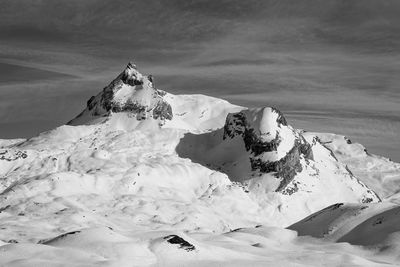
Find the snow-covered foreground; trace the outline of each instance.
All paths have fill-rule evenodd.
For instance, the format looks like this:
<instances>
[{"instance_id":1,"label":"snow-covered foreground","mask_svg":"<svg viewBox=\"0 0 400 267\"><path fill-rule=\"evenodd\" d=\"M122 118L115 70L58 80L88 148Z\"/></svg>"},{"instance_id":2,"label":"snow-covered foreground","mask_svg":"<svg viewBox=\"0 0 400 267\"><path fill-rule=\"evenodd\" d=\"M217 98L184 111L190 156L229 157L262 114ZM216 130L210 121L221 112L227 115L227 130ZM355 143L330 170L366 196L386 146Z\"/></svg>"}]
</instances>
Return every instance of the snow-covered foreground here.
<instances>
[{"instance_id":1,"label":"snow-covered foreground","mask_svg":"<svg viewBox=\"0 0 400 267\"><path fill-rule=\"evenodd\" d=\"M89 99L86 110L66 125L27 140L0 140L0 266L137 266L158 265L239 266L250 265L299 266L344 265L375 266L400 263L399 252L399 210L400 164L367 153L361 145L353 144L344 137L332 134L309 133L292 128L279 111L273 108L248 109L233 105L223 100L200 95L171 95L154 87L152 77L140 74L132 63L123 72L97 95Z\"/></svg>"},{"instance_id":2,"label":"snow-covered foreground","mask_svg":"<svg viewBox=\"0 0 400 267\"><path fill-rule=\"evenodd\" d=\"M309 237L297 237L296 232L280 228L262 226L257 228L249 228L221 234L214 234L201 232L189 234L178 231L117 231L106 227L85 229L60 236L39 244L9 244L1 247L1 262L6 266L149 266L277 266L388 266L390 262L396 265L399 248L394 244L387 250L376 248L364 248L344 243L332 243Z\"/></svg>"}]
</instances>

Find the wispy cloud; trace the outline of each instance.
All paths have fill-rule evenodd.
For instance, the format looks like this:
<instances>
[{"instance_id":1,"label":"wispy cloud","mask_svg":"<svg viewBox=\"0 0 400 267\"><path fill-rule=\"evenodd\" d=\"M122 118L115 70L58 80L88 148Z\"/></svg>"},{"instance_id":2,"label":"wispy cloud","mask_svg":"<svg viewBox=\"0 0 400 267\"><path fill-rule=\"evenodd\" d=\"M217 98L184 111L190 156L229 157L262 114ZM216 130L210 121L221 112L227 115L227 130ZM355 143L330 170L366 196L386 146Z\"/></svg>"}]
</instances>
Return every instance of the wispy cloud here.
<instances>
[{"instance_id":1,"label":"wispy cloud","mask_svg":"<svg viewBox=\"0 0 400 267\"><path fill-rule=\"evenodd\" d=\"M373 0L353 1L298 0L294 2L287 0L246 1L230 0L215 1L211 0L133 1L76 0L68 1L45 0L37 2L18 0L0 1L0 33L2 37L0 48L0 137L30 136L64 123L82 109L87 98L101 90L124 66L130 60L136 60L143 72L155 74L157 86L173 93L202 93L225 98L241 105L260 106L275 106L286 112L296 126L317 130L343 133L372 147L374 151L400 159L392 147L399 146L398 133L398 115L400 111L399 49L400 45L400 2L396 0L378 1ZM377 126L384 131L376 131Z\"/></svg>"}]
</instances>

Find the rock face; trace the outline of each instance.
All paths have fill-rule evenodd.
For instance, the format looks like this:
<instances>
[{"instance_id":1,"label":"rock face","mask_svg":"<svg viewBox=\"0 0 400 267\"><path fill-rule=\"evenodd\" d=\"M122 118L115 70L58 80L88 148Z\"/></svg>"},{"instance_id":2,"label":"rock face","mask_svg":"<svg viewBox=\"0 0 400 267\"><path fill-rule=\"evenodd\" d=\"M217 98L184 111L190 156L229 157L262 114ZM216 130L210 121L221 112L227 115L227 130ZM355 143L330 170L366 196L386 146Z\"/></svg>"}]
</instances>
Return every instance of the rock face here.
<instances>
[{"instance_id":1,"label":"rock face","mask_svg":"<svg viewBox=\"0 0 400 267\"><path fill-rule=\"evenodd\" d=\"M223 139L232 139L238 136L242 138L246 149L250 154L250 162L252 171L262 173L274 173L276 177L282 178L280 184L276 191L280 191L286 187L293 179L297 173L302 171L302 166L300 160L301 157L308 159L313 159L313 153L310 145L299 132L288 125L282 113L278 109L268 107L266 108L245 110L237 113L232 113L228 115L225 123Z\"/></svg>"},{"instance_id":2,"label":"rock face","mask_svg":"<svg viewBox=\"0 0 400 267\"><path fill-rule=\"evenodd\" d=\"M178 245L180 249L183 249L188 252L192 251L196 249L195 246L185 240L179 236L175 235L170 235L163 238L165 240L170 244L174 244Z\"/></svg>"},{"instance_id":3,"label":"rock face","mask_svg":"<svg viewBox=\"0 0 400 267\"><path fill-rule=\"evenodd\" d=\"M87 108L74 119L67 124L78 124L93 119L93 117L106 117L112 113L126 112L135 116L137 120L143 120L149 118L163 121L172 119L172 109L170 104L163 99L165 92L156 89L153 83L153 78L151 75L147 76L142 75L137 69L135 64L130 62L122 73L107 86L96 96L92 96L87 102Z\"/></svg>"},{"instance_id":4,"label":"rock face","mask_svg":"<svg viewBox=\"0 0 400 267\"><path fill-rule=\"evenodd\" d=\"M28 157L26 151L12 150L0 150L0 160L9 161L13 161L21 159L24 159Z\"/></svg>"}]
</instances>

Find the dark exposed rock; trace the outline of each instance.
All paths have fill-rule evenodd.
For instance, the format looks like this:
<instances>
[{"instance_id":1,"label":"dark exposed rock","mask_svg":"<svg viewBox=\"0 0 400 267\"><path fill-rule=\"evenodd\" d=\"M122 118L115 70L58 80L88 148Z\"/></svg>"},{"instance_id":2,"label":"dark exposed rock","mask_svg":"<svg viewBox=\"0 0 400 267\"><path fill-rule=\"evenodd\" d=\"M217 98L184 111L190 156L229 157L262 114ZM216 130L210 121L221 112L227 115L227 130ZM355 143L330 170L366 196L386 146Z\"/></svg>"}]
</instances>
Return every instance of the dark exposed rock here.
<instances>
[{"instance_id":1,"label":"dark exposed rock","mask_svg":"<svg viewBox=\"0 0 400 267\"><path fill-rule=\"evenodd\" d=\"M250 163L252 171L257 171L263 173L273 173L277 178L281 180L279 185L276 191L283 191L286 187L293 179L297 173L302 171L302 166L300 160L302 156L306 159L313 159L313 155L311 147L300 133L293 132L295 139L294 145L286 155L278 160L268 160L261 156L265 153L278 151L280 145L283 141L278 132L269 134L275 134L275 137L267 141L263 140L258 129L255 129L248 120L245 110L240 112L227 115L227 117L224 129L223 139L232 138L240 135L243 139L246 150L250 152ZM271 112L277 113L277 118L275 122L267 122L272 124L275 123L278 128L287 127L287 122L282 113L275 108L271 108ZM291 194L297 191L295 186L289 190L285 191L286 194Z\"/></svg>"},{"instance_id":2,"label":"dark exposed rock","mask_svg":"<svg viewBox=\"0 0 400 267\"><path fill-rule=\"evenodd\" d=\"M142 85L143 83L142 81L138 80L133 77L127 76L129 75L124 74L121 78L121 79L124 83L129 85L132 86Z\"/></svg>"},{"instance_id":3,"label":"dark exposed rock","mask_svg":"<svg viewBox=\"0 0 400 267\"><path fill-rule=\"evenodd\" d=\"M111 112L115 113L126 112L136 115L137 120L141 120L153 117L154 119L167 120L171 120L173 116L171 105L162 98L167 94L164 91L156 89L153 83L154 79L152 75L144 76L138 72L134 63L130 62L122 73L107 86L103 88L102 92L96 96L92 96L87 102L87 109L76 117L82 117L87 112L93 116L108 116ZM116 95L121 89L133 91L124 98L116 100ZM73 124L75 120L71 120L68 124ZM140 96L136 98L136 93L140 93ZM127 89L127 86L132 87L131 89ZM145 97L143 101L143 96Z\"/></svg>"},{"instance_id":4,"label":"dark exposed rock","mask_svg":"<svg viewBox=\"0 0 400 267\"><path fill-rule=\"evenodd\" d=\"M179 248L183 249L189 252L195 250L195 246L188 242L182 238L176 235L170 235L163 238L164 239L169 243L172 244L178 244L179 246Z\"/></svg>"},{"instance_id":5,"label":"dark exposed rock","mask_svg":"<svg viewBox=\"0 0 400 267\"><path fill-rule=\"evenodd\" d=\"M284 188L281 192L282 194L287 195L292 195L292 194L297 192L299 190L298 185L298 183L294 182L296 183L292 183L294 184L290 186L289 185Z\"/></svg>"},{"instance_id":6,"label":"dark exposed rock","mask_svg":"<svg viewBox=\"0 0 400 267\"><path fill-rule=\"evenodd\" d=\"M348 167L348 165L346 165L345 168L351 176L354 176L352 172Z\"/></svg>"},{"instance_id":7,"label":"dark exposed rock","mask_svg":"<svg viewBox=\"0 0 400 267\"><path fill-rule=\"evenodd\" d=\"M46 239L38 241L38 244L45 244L58 240L62 239L68 236L80 233L82 232L79 230L76 231L73 231L62 234L54 238Z\"/></svg>"},{"instance_id":8,"label":"dark exposed rock","mask_svg":"<svg viewBox=\"0 0 400 267\"><path fill-rule=\"evenodd\" d=\"M249 151L249 150L253 152L255 156L259 155L265 152L277 151L277 148L281 141L281 139L277 133L276 138L269 142L265 142L261 141L259 137L253 128L250 128L250 124L248 123L245 115L241 112L233 114L228 115L226 123L224 126L224 132L223 139L232 138L238 135L242 136L245 144L246 150ZM287 121L281 116L284 119L279 119L285 123Z\"/></svg>"},{"instance_id":9,"label":"dark exposed rock","mask_svg":"<svg viewBox=\"0 0 400 267\"><path fill-rule=\"evenodd\" d=\"M384 220L384 217L380 217L376 218L376 219L373 223L372 225L374 226L377 225L382 224Z\"/></svg>"},{"instance_id":10,"label":"dark exposed rock","mask_svg":"<svg viewBox=\"0 0 400 267\"><path fill-rule=\"evenodd\" d=\"M251 142L255 137L254 129L249 128L251 124L247 120L245 113L243 111L241 112L228 114L224 128L224 133L223 140L229 137L232 138L237 135L242 135L249 140L249 146ZM277 113L278 115L276 122L278 126L287 126L287 122L281 111L280 111L275 108L271 108L273 112ZM246 134L246 130L248 131Z\"/></svg>"},{"instance_id":11,"label":"dark exposed rock","mask_svg":"<svg viewBox=\"0 0 400 267\"><path fill-rule=\"evenodd\" d=\"M275 172L275 176L281 179L280 183L276 191L282 191L293 179L296 174L297 173L302 171L302 166L300 160L300 154L307 158L312 159L312 153L311 146L307 143L300 143L297 139L293 147L284 157L277 161L271 162L266 162L258 158L250 158L251 166L254 171L258 170L263 173L268 173Z\"/></svg>"},{"instance_id":12,"label":"dark exposed rock","mask_svg":"<svg viewBox=\"0 0 400 267\"><path fill-rule=\"evenodd\" d=\"M128 101L122 105L118 105L118 104L111 106L112 113L113 112L117 113L120 112L126 112L128 111L134 113L142 113L146 112L146 107L137 103L130 101Z\"/></svg>"},{"instance_id":13,"label":"dark exposed rock","mask_svg":"<svg viewBox=\"0 0 400 267\"><path fill-rule=\"evenodd\" d=\"M369 197L364 197L361 202L364 203L370 203L374 201L375 200Z\"/></svg>"},{"instance_id":14,"label":"dark exposed rock","mask_svg":"<svg viewBox=\"0 0 400 267\"><path fill-rule=\"evenodd\" d=\"M300 154L303 154L306 159L313 160L314 158L314 157L311 145L305 140L303 136L300 135L300 141L299 148Z\"/></svg>"},{"instance_id":15,"label":"dark exposed rock","mask_svg":"<svg viewBox=\"0 0 400 267\"><path fill-rule=\"evenodd\" d=\"M143 80L139 79L136 75L131 72L131 70L135 70L137 69L136 65L132 62L129 62L125 70L121 73L120 78L122 82L131 86L136 86L141 85L143 84Z\"/></svg>"},{"instance_id":16,"label":"dark exposed rock","mask_svg":"<svg viewBox=\"0 0 400 267\"><path fill-rule=\"evenodd\" d=\"M226 119L226 122L224 126L224 131L223 138L224 140L229 137L229 138L233 138L237 135L243 136L247 127L249 127L245 114L241 112L238 113L230 114L229 113Z\"/></svg>"},{"instance_id":17,"label":"dark exposed rock","mask_svg":"<svg viewBox=\"0 0 400 267\"><path fill-rule=\"evenodd\" d=\"M24 159L28 157L27 153L25 151L21 151L17 150L18 151L10 150L2 150L4 151L0 151L0 160L13 161L20 159Z\"/></svg>"},{"instance_id":18,"label":"dark exposed rock","mask_svg":"<svg viewBox=\"0 0 400 267\"><path fill-rule=\"evenodd\" d=\"M92 96L87 102L87 106L89 110L92 110L95 106L96 102L93 100L95 100L95 96Z\"/></svg>"},{"instance_id":19,"label":"dark exposed rock","mask_svg":"<svg viewBox=\"0 0 400 267\"><path fill-rule=\"evenodd\" d=\"M166 120L164 119L170 120L173 118L172 109L171 105L164 101L161 101L157 103L153 110L153 117L156 119Z\"/></svg>"},{"instance_id":20,"label":"dark exposed rock","mask_svg":"<svg viewBox=\"0 0 400 267\"><path fill-rule=\"evenodd\" d=\"M283 115L283 113L279 110L275 108L272 108L272 110L277 113L278 113L279 116L278 117L276 123L277 121L278 125L288 126L286 125L288 125L286 119Z\"/></svg>"},{"instance_id":21,"label":"dark exposed rock","mask_svg":"<svg viewBox=\"0 0 400 267\"><path fill-rule=\"evenodd\" d=\"M345 139L347 144L352 144L352 141L346 137L343 138Z\"/></svg>"}]
</instances>

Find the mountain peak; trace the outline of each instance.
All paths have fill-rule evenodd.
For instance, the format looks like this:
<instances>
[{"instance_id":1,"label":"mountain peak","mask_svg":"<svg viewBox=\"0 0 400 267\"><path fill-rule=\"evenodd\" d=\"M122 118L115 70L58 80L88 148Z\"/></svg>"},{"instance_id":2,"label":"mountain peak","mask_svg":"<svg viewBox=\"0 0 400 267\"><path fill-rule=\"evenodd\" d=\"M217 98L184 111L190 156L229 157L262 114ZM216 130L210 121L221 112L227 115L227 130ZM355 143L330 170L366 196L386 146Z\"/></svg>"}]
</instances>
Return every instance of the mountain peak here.
<instances>
[{"instance_id":1,"label":"mountain peak","mask_svg":"<svg viewBox=\"0 0 400 267\"><path fill-rule=\"evenodd\" d=\"M132 61L131 61L129 62L128 63L126 69L137 69L137 68L136 64Z\"/></svg>"},{"instance_id":2,"label":"mountain peak","mask_svg":"<svg viewBox=\"0 0 400 267\"><path fill-rule=\"evenodd\" d=\"M250 154L251 170L260 173L273 173L282 178L282 182L277 190L283 189L294 177L297 173L302 171L301 158L312 159L313 155L310 144L304 139L300 132L288 125L282 113L277 109L270 107L249 109L234 113L228 114L224 128L224 139L232 139L238 137L242 138L246 149Z\"/></svg>"},{"instance_id":3,"label":"mountain peak","mask_svg":"<svg viewBox=\"0 0 400 267\"><path fill-rule=\"evenodd\" d=\"M172 119L172 107L162 98L166 93L156 89L153 83L153 78L151 75L147 76L140 73L137 68L136 64L129 62L124 70L107 86L97 95L92 97L88 100L86 109L74 119L67 123L72 125L81 124L85 124L99 117L108 117L113 113L119 113L124 112L128 113L138 120L150 118L163 121Z\"/></svg>"},{"instance_id":4,"label":"mountain peak","mask_svg":"<svg viewBox=\"0 0 400 267\"><path fill-rule=\"evenodd\" d=\"M137 66L132 61L128 63L128 64L121 75L120 76L122 77L119 77L124 83L129 85L132 86L138 85L142 85L144 81L143 81L145 77L137 70Z\"/></svg>"}]
</instances>

